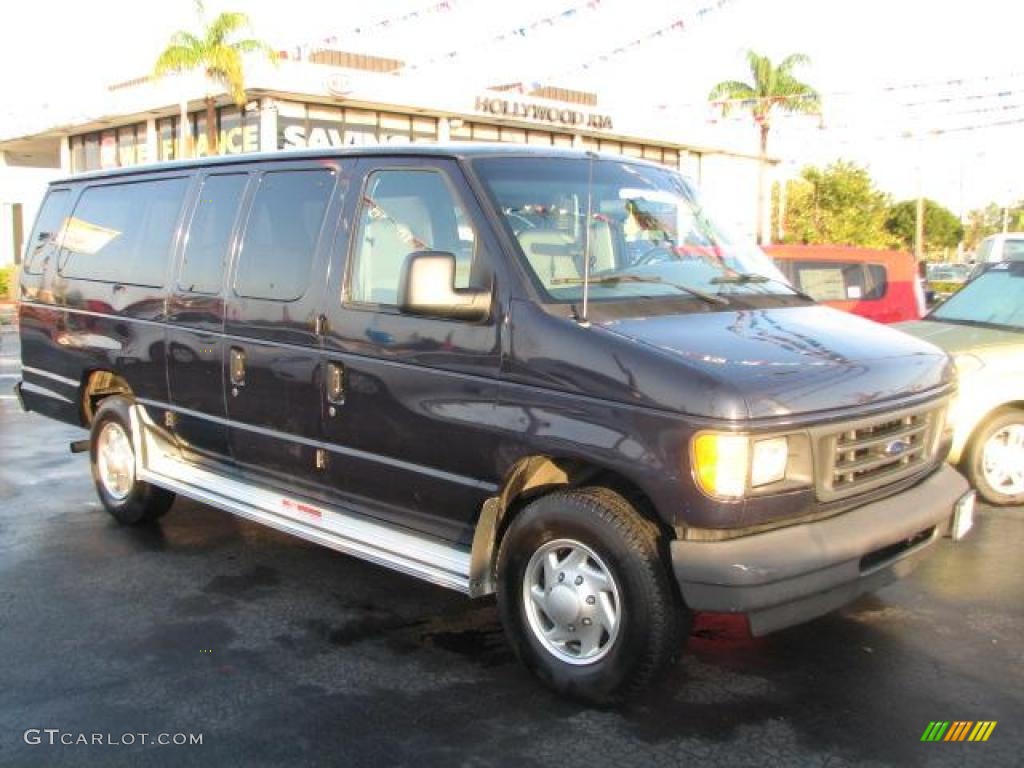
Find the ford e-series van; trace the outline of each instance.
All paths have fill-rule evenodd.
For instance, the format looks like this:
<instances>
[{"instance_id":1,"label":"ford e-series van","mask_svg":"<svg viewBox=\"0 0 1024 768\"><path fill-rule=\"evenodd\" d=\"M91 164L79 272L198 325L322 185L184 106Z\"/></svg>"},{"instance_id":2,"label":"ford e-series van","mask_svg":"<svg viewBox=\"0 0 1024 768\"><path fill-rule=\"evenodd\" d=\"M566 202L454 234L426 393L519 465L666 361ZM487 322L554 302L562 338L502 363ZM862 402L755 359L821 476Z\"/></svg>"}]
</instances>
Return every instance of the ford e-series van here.
<instances>
[{"instance_id":1,"label":"ford e-series van","mask_svg":"<svg viewBox=\"0 0 1024 768\"><path fill-rule=\"evenodd\" d=\"M474 597L496 592L508 638L525 665L560 692L592 700L613 700L649 684L682 647L693 611L744 613L757 634L813 618L901 575L945 533L960 537L970 525L972 503L965 481L943 462L951 442L945 414L954 384L950 358L926 342L821 306L789 286L760 250L730 242L707 216L690 184L670 169L624 158L549 149L456 146L254 155L84 175L51 183L31 238L21 281L22 402L25 408L86 428L94 482L103 505L122 524L154 522L182 495Z\"/></svg>"}]
</instances>

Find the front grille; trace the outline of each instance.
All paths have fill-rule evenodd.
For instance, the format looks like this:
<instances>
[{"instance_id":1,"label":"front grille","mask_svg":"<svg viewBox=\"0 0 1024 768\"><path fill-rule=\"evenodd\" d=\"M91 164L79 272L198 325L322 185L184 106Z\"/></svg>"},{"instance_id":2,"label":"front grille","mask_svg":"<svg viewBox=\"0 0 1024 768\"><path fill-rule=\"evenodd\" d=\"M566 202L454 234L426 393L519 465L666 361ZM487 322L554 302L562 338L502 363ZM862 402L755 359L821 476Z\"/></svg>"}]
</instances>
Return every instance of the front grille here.
<instances>
[{"instance_id":1,"label":"front grille","mask_svg":"<svg viewBox=\"0 0 1024 768\"><path fill-rule=\"evenodd\" d=\"M846 424L818 436L819 466L817 488L819 499L830 501L874 489L909 476L930 462L936 449L936 436L941 431L944 408L933 403L926 406Z\"/></svg>"}]
</instances>

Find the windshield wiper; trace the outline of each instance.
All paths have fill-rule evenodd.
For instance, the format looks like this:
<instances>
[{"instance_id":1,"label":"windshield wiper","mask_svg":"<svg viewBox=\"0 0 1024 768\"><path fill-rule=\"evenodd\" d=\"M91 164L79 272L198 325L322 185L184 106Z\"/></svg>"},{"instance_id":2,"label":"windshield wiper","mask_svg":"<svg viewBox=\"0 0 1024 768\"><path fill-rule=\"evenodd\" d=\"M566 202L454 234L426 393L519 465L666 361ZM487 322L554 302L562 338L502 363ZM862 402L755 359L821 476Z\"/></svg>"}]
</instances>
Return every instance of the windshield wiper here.
<instances>
[{"instance_id":1,"label":"windshield wiper","mask_svg":"<svg viewBox=\"0 0 1024 768\"><path fill-rule=\"evenodd\" d=\"M711 284L720 285L738 285L772 283L780 285L790 290L797 296L812 302L817 302L814 298L784 281L778 279L755 273L736 272L731 274L714 277L710 281Z\"/></svg>"},{"instance_id":2,"label":"windshield wiper","mask_svg":"<svg viewBox=\"0 0 1024 768\"><path fill-rule=\"evenodd\" d=\"M729 304L728 300L723 297L701 291L682 284L664 280L660 278L636 275L607 275L596 277L590 277L588 281L591 284L607 284L612 285L623 282L660 284L672 287L711 304L722 305ZM558 278L553 280L551 284L580 284L584 282L584 278Z\"/></svg>"}]
</instances>

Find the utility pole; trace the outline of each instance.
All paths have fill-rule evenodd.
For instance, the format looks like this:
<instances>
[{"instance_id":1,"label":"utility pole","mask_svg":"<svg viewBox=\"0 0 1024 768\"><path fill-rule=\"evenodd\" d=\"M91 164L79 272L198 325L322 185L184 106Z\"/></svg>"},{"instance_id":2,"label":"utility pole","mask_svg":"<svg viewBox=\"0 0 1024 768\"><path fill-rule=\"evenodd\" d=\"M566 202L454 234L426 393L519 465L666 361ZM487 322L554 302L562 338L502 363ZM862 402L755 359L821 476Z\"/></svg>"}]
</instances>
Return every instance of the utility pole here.
<instances>
[{"instance_id":1,"label":"utility pole","mask_svg":"<svg viewBox=\"0 0 1024 768\"><path fill-rule=\"evenodd\" d=\"M917 154L917 182L918 190L916 212L914 247L915 261L919 264L924 260L924 182L923 178L924 172L924 136L923 132L918 135Z\"/></svg>"},{"instance_id":2,"label":"utility pole","mask_svg":"<svg viewBox=\"0 0 1024 768\"><path fill-rule=\"evenodd\" d=\"M924 253L924 198L919 187L916 210L916 220L914 246L915 259L919 262L923 261Z\"/></svg>"}]
</instances>

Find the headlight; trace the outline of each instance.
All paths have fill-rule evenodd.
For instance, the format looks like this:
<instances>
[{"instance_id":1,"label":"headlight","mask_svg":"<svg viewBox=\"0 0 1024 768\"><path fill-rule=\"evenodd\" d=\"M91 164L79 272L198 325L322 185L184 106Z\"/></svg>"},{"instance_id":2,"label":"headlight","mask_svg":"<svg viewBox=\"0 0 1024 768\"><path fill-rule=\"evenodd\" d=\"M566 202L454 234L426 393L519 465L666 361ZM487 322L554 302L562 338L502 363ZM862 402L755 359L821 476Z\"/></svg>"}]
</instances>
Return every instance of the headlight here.
<instances>
[{"instance_id":1,"label":"headlight","mask_svg":"<svg viewBox=\"0 0 1024 768\"><path fill-rule=\"evenodd\" d=\"M960 353L953 356L954 363L959 376L967 375L976 372L984 367L984 363L982 359L975 355L968 353Z\"/></svg>"},{"instance_id":2,"label":"headlight","mask_svg":"<svg viewBox=\"0 0 1024 768\"><path fill-rule=\"evenodd\" d=\"M691 456L693 474L699 486L706 494L720 499L737 500L751 494L780 492L810 485L813 479L810 452L810 441L805 433L764 437L727 433L704 432L693 440Z\"/></svg>"},{"instance_id":3,"label":"headlight","mask_svg":"<svg viewBox=\"0 0 1024 768\"><path fill-rule=\"evenodd\" d=\"M785 478L788 461L788 439L784 437L777 437L769 439L757 440L753 444L753 451L751 461L751 486L756 487L779 481Z\"/></svg>"},{"instance_id":4,"label":"headlight","mask_svg":"<svg viewBox=\"0 0 1024 768\"><path fill-rule=\"evenodd\" d=\"M728 498L740 498L744 495L749 462L748 458L749 440L746 436L706 433L698 436L694 443L693 463L696 477L703 490L710 495Z\"/></svg>"}]
</instances>

